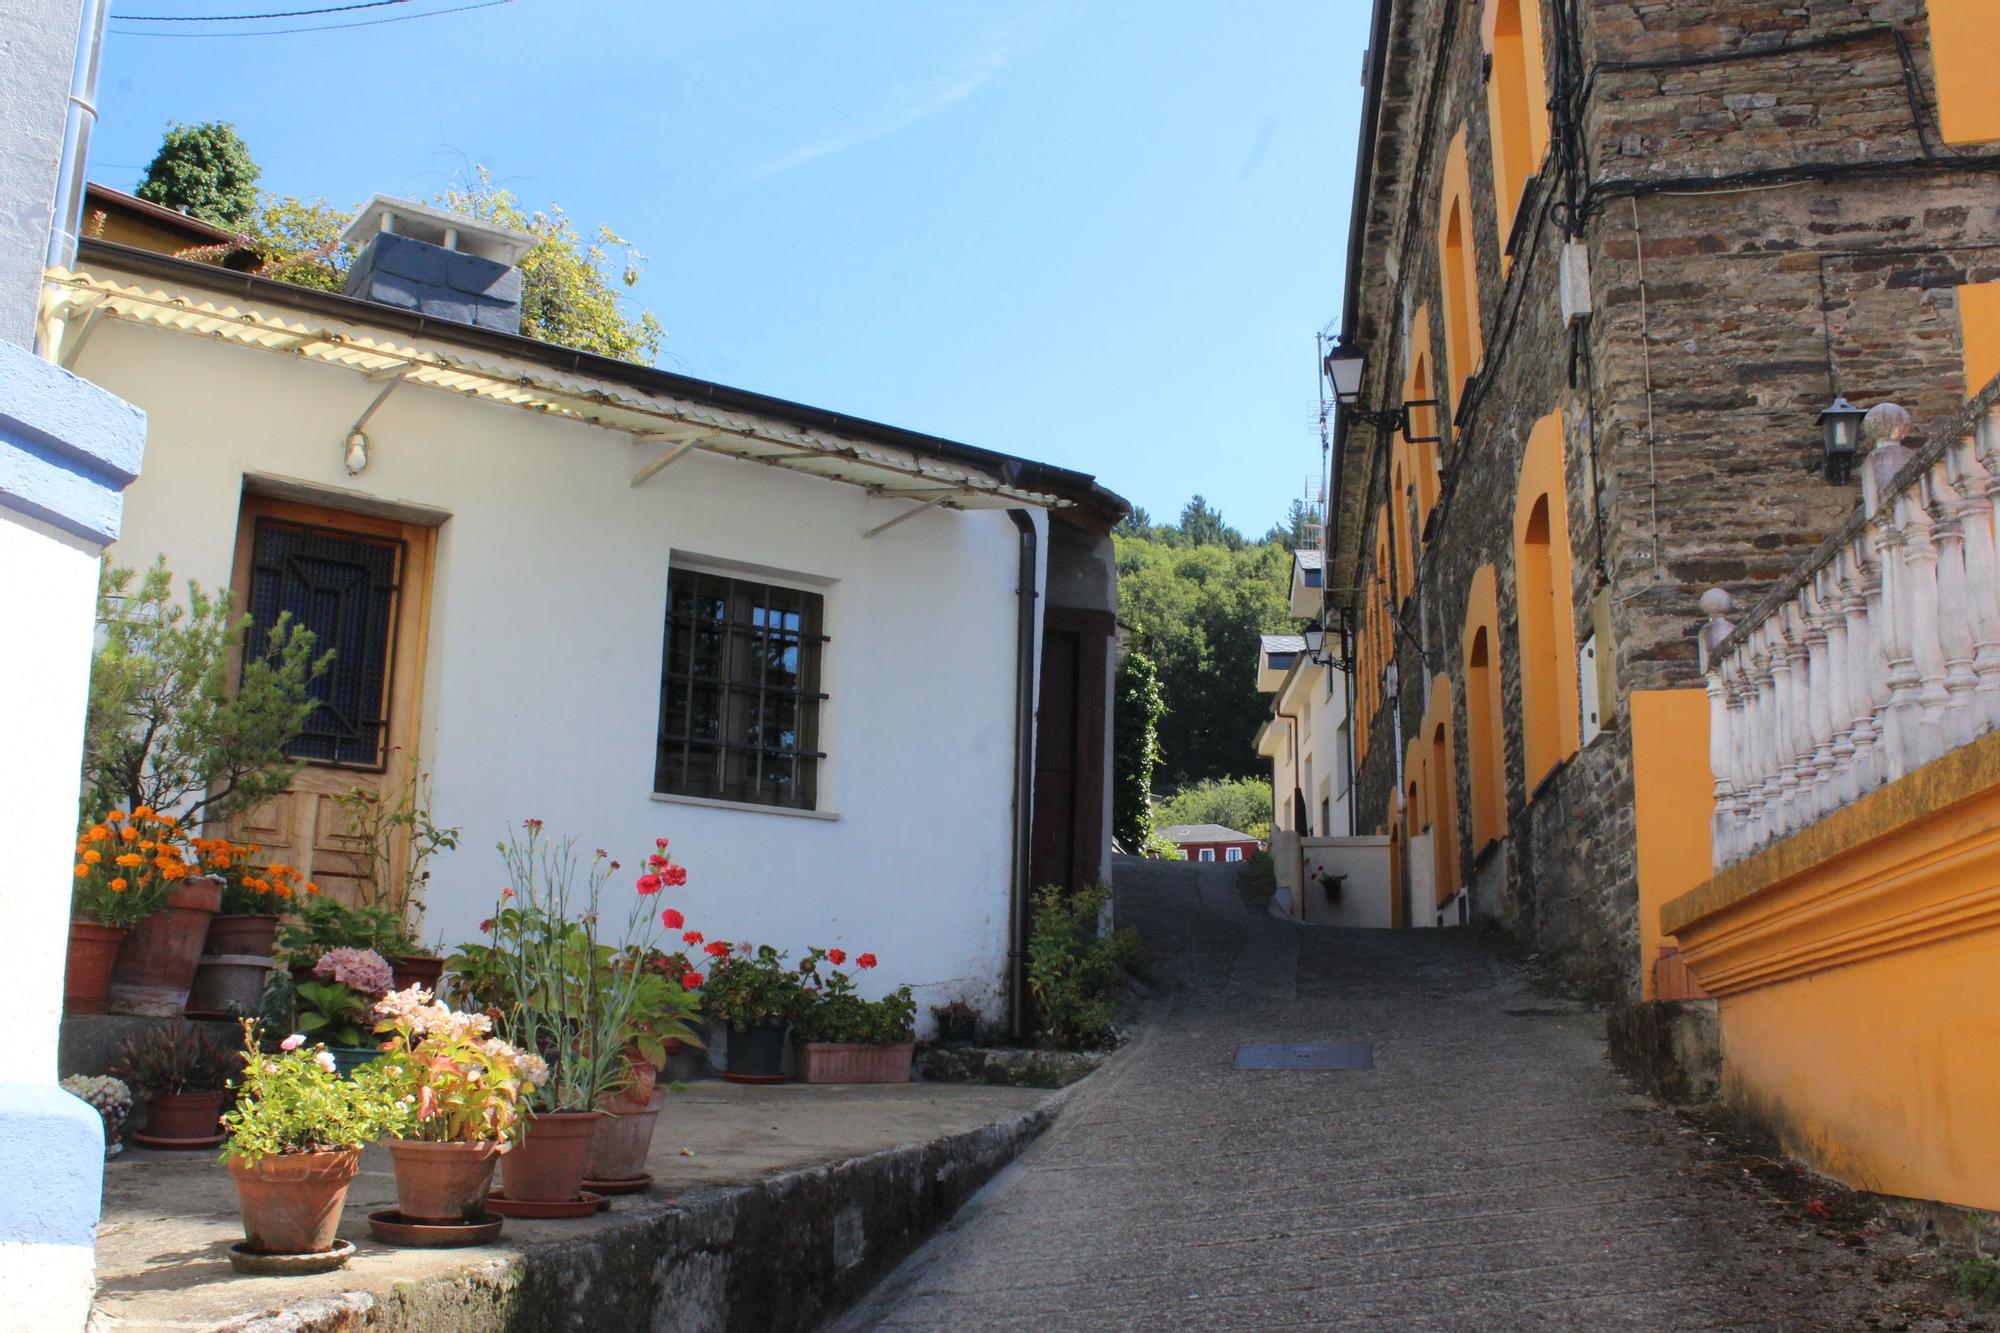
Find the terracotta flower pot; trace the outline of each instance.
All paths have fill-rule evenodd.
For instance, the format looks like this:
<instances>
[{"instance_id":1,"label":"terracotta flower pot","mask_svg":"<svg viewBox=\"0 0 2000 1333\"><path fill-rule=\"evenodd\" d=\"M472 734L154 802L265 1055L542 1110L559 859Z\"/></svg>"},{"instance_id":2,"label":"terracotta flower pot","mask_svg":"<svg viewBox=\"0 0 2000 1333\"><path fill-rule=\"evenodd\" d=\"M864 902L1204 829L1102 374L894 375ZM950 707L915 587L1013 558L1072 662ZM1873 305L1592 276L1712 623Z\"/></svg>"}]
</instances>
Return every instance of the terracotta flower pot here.
<instances>
[{"instance_id":1,"label":"terracotta flower pot","mask_svg":"<svg viewBox=\"0 0 2000 1333\"><path fill-rule=\"evenodd\" d=\"M838 1043L800 1042L795 1049L796 1078L805 1083L834 1084L904 1083L909 1081L914 1049L914 1042L877 1045Z\"/></svg>"},{"instance_id":2,"label":"terracotta flower pot","mask_svg":"<svg viewBox=\"0 0 2000 1333\"><path fill-rule=\"evenodd\" d=\"M128 928L108 926L92 921L73 918L69 925L69 937L64 989L64 1012L69 1013L104 1013L107 1007L107 989L120 945L128 933Z\"/></svg>"},{"instance_id":3,"label":"terracotta flower pot","mask_svg":"<svg viewBox=\"0 0 2000 1333\"><path fill-rule=\"evenodd\" d=\"M154 1138L187 1140L212 1139L221 1132L219 1121L229 1095L226 1091L165 1094L148 1101L145 1133Z\"/></svg>"},{"instance_id":4,"label":"terracotta flower pot","mask_svg":"<svg viewBox=\"0 0 2000 1333\"><path fill-rule=\"evenodd\" d=\"M443 958L427 955L406 955L391 960L394 990L403 990L412 985L421 985L435 994L441 978L444 964Z\"/></svg>"},{"instance_id":5,"label":"terracotta flower pot","mask_svg":"<svg viewBox=\"0 0 2000 1333\"><path fill-rule=\"evenodd\" d=\"M280 922L276 915L256 914L220 914L210 919L205 948L206 955L237 955L269 958L273 951Z\"/></svg>"},{"instance_id":6,"label":"terracotta flower pot","mask_svg":"<svg viewBox=\"0 0 2000 1333\"><path fill-rule=\"evenodd\" d=\"M665 1089L653 1089L643 1102L624 1094L599 1102L606 1118L599 1126L590 1146L584 1178L591 1180L614 1180L629 1179L644 1172L652 1138L668 1094Z\"/></svg>"},{"instance_id":7,"label":"terracotta flower pot","mask_svg":"<svg viewBox=\"0 0 2000 1333\"><path fill-rule=\"evenodd\" d=\"M504 1145L498 1141L456 1142L429 1142L391 1139L386 1142L394 1164L399 1211L405 1219L435 1223L455 1223L482 1218L486 1212L486 1202Z\"/></svg>"},{"instance_id":8,"label":"terracotta flower pot","mask_svg":"<svg viewBox=\"0 0 2000 1333\"><path fill-rule=\"evenodd\" d=\"M359 1148L341 1151L267 1156L251 1166L231 1157L226 1165L236 1184L247 1245L253 1252L269 1254L321 1253L332 1248L346 1194L357 1172L361 1154Z\"/></svg>"},{"instance_id":9,"label":"terracotta flower pot","mask_svg":"<svg viewBox=\"0 0 2000 1333\"><path fill-rule=\"evenodd\" d=\"M191 877L180 882L160 910L132 929L120 948L107 994L111 1012L150 1016L179 1016L184 1010L210 921L219 906L223 883L212 877Z\"/></svg>"},{"instance_id":10,"label":"terracotta flower pot","mask_svg":"<svg viewBox=\"0 0 2000 1333\"><path fill-rule=\"evenodd\" d=\"M253 1015L259 1011L266 981L277 964L267 955L243 954L212 954L203 956L199 962L186 1006L188 1013L227 1014L238 1012Z\"/></svg>"},{"instance_id":11,"label":"terracotta flower pot","mask_svg":"<svg viewBox=\"0 0 2000 1333\"><path fill-rule=\"evenodd\" d=\"M579 1198L591 1143L605 1115L597 1110L537 1113L524 1120L525 1134L504 1157L501 1172L506 1197L514 1201L567 1203Z\"/></svg>"},{"instance_id":12,"label":"terracotta flower pot","mask_svg":"<svg viewBox=\"0 0 2000 1333\"><path fill-rule=\"evenodd\" d=\"M628 1070L631 1075L631 1082L618 1096L633 1103L642 1105L651 1097L660 1070L633 1050L628 1048L625 1056Z\"/></svg>"}]
</instances>

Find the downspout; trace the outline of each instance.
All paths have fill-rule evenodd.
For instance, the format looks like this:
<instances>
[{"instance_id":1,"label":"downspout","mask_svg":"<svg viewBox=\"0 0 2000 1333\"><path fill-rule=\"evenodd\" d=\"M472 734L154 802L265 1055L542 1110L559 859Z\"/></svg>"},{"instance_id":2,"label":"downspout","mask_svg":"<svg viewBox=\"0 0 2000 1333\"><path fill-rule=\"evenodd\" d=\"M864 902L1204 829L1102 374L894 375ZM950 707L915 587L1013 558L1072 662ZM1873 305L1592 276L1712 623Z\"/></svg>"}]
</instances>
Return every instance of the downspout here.
<instances>
[{"instance_id":1,"label":"downspout","mask_svg":"<svg viewBox=\"0 0 2000 1333\"><path fill-rule=\"evenodd\" d=\"M55 198L55 210L44 260L46 267L73 267L79 242L89 140L97 115L94 101L109 0L84 0L70 92L68 98ZM54 349L47 345L49 333L44 321L38 321L36 351L46 358L53 358Z\"/></svg>"},{"instance_id":2,"label":"downspout","mask_svg":"<svg viewBox=\"0 0 2000 1333\"><path fill-rule=\"evenodd\" d=\"M1034 710L1038 534L1028 510L1016 508L1006 511L1019 532L1017 587L1017 662L1013 810L1013 835L1008 944L1008 1031L1015 1040L1024 1037L1027 1015L1026 992L1026 938L1031 846L1033 737Z\"/></svg>"}]
</instances>

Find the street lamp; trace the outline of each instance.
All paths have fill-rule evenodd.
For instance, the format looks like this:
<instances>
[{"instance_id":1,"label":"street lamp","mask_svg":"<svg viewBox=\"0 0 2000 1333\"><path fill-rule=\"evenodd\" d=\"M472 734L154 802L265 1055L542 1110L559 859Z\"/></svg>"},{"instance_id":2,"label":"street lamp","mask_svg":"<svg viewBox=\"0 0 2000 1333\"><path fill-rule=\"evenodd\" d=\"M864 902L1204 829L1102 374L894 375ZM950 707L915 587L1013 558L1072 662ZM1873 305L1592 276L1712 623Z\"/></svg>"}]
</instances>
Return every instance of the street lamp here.
<instances>
[{"instance_id":1,"label":"street lamp","mask_svg":"<svg viewBox=\"0 0 2000 1333\"><path fill-rule=\"evenodd\" d=\"M1344 415L1382 431L1401 431L1408 435L1407 405L1401 404L1389 409L1373 410L1360 406L1359 399L1366 366L1366 352L1348 342L1343 332L1323 357L1323 368Z\"/></svg>"},{"instance_id":2,"label":"street lamp","mask_svg":"<svg viewBox=\"0 0 2000 1333\"><path fill-rule=\"evenodd\" d=\"M1849 480L1852 462L1858 450L1861 425L1866 413L1850 404L1843 396L1837 396L1833 403L1823 410L1818 418L1822 428L1824 456L1823 473L1828 484L1842 485Z\"/></svg>"}]
</instances>

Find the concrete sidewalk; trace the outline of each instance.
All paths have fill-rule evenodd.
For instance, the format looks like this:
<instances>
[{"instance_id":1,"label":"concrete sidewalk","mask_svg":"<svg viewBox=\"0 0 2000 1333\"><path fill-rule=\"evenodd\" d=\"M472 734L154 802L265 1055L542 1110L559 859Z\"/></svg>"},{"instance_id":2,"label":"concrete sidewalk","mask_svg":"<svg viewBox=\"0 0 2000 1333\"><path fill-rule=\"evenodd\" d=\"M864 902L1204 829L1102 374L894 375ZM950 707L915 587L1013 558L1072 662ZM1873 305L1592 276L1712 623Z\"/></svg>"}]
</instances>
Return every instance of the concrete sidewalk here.
<instances>
[{"instance_id":1,"label":"concrete sidewalk","mask_svg":"<svg viewBox=\"0 0 2000 1333\"><path fill-rule=\"evenodd\" d=\"M1045 1123L1052 1094L1029 1089L943 1085L747 1087L705 1081L668 1100L647 1166L657 1179L651 1192L615 1199L612 1210L579 1222L508 1220L500 1244L456 1250L396 1249L371 1240L365 1215L394 1204L394 1176L385 1150L371 1148L349 1196L339 1233L360 1250L345 1270L303 1279L236 1276L225 1251L242 1237L233 1186L213 1152L173 1153L131 1148L107 1165L103 1219L99 1230L97 1310L101 1326L119 1331L259 1327L262 1312L286 1311L272 1328L361 1327L376 1322L434 1328L549 1327L507 1289L521 1284L520 1267L556 1255L605 1288L564 1315L565 1327L626 1327L611 1316L623 1305L649 1306L658 1292L612 1290L604 1255L640 1247L638 1287L689 1281L680 1327L765 1326L744 1320L729 1272L716 1265L713 1250L728 1249L747 1214L801 1252L741 1257L743 1276L766 1258L838 1277L826 1299L851 1298L865 1276L904 1254L932 1225ZM646 1267L667 1267L673 1247L657 1239L699 1224L724 1235L700 1240L708 1264L648 1276ZM776 1179L798 1206L729 1207L731 1191ZM838 1230L845 1253L820 1255L809 1251ZM910 1176L918 1170L956 1175L943 1181ZM820 1181L800 1175L849 1164ZM892 1196L905 1183L914 1189L908 1202Z\"/></svg>"},{"instance_id":2,"label":"concrete sidewalk","mask_svg":"<svg viewBox=\"0 0 2000 1333\"><path fill-rule=\"evenodd\" d=\"M1140 924L1166 995L1132 1044L1085 1086L1057 1124L836 1328L905 1330L1434 1329L1948 1328L1960 1325L1921 1278L1897 1286L1900 1236L1829 1237L1796 1207L1784 1212L1717 1178L1697 1134L1677 1116L1629 1092L1604 1060L1603 1023L1595 1010L1540 994L1482 938L1464 931L1363 932L1300 927L1248 914L1212 871L1160 862L1121 862L1116 889L1119 919ZM1374 1068L1354 1072L1244 1071L1231 1067L1239 1042L1370 1042Z\"/></svg>"}]
</instances>

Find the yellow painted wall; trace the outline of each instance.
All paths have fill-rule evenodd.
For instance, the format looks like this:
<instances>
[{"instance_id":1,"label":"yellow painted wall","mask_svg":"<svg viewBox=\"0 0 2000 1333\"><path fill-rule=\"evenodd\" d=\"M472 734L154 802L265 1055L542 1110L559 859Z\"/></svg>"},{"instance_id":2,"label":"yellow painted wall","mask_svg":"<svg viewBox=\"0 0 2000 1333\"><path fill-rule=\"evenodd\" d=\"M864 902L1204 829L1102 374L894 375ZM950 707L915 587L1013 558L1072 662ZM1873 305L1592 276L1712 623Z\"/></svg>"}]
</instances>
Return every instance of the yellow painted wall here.
<instances>
[{"instance_id":1,"label":"yellow painted wall","mask_svg":"<svg viewBox=\"0 0 2000 1333\"><path fill-rule=\"evenodd\" d=\"M1488 89L1489 135L1492 145L1497 214L1503 246L1512 227L1524 183L1537 170L1548 147L1549 126L1539 0L1485 0L1482 16L1483 48L1492 61ZM1503 253L1501 272L1505 273L1511 261Z\"/></svg>"},{"instance_id":2,"label":"yellow painted wall","mask_svg":"<svg viewBox=\"0 0 2000 1333\"><path fill-rule=\"evenodd\" d=\"M1957 289L1967 392L1969 396L1976 394L1996 375L2000 375L2000 282L1962 286ZM2000 88L2000 79L1994 85Z\"/></svg>"},{"instance_id":3,"label":"yellow painted wall","mask_svg":"<svg viewBox=\"0 0 2000 1333\"><path fill-rule=\"evenodd\" d=\"M1466 687L1467 739L1471 842L1475 854L1489 842L1506 837L1505 740L1495 569L1489 564L1476 569L1468 586L1466 619L1462 634L1460 660ZM1484 664L1475 663L1476 655L1483 642Z\"/></svg>"},{"instance_id":4,"label":"yellow painted wall","mask_svg":"<svg viewBox=\"0 0 2000 1333\"><path fill-rule=\"evenodd\" d=\"M1456 411L1462 398L1465 383L1479 364L1482 348L1477 268L1464 129L1462 125L1449 145L1443 169L1437 229L1448 374L1444 382L1450 391L1441 395L1447 415Z\"/></svg>"},{"instance_id":5,"label":"yellow painted wall","mask_svg":"<svg viewBox=\"0 0 2000 1333\"><path fill-rule=\"evenodd\" d=\"M1633 691L1628 702L1633 748L1635 824L1643 998L1653 998L1654 964L1663 937L1659 910L1666 902L1709 879L1712 867L1711 828L1713 792L1708 753L1709 702L1704 689Z\"/></svg>"},{"instance_id":6,"label":"yellow painted wall","mask_svg":"<svg viewBox=\"0 0 2000 1333\"><path fill-rule=\"evenodd\" d=\"M1946 141L1956 143L1981 142L2000 139L2000 80L1995 79L1993 69L1996 52L2000 52L2000 4L1992 0L1929 0L1928 5L1940 127Z\"/></svg>"},{"instance_id":7,"label":"yellow painted wall","mask_svg":"<svg viewBox=\"0 0 2000 1333\"><path fill-rule=\"evenodd\" d=\"M1567 526L1562 416L1557 412L1542 417L1532 429L1524 452L1517 492L1513 548L1515 560L1523 714L1522 722L1525 788L1531 792L1554 766L1580 748L1580 723L1570 541ZM1528 529L1538 499L1546 500L1547 538L1542 568L1532 570L1528 558Z\"/></svg>"},{"instance_id":8,"label":"yellow painted wall","mask_svg":"<svg viewBox=\"0 0 2000 1333\"><path fill-rule=\"evenodd\" d=\"M1725 1096L1778 1131L1788 1149L1824 1172L1860 1189L1989 1209L2000 1208L2000 963L2000 927L1966 940L1891 955L1722 999Z\"/></svg>"}]
</instances>

